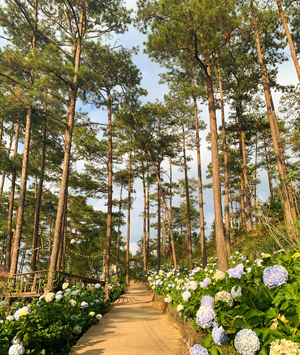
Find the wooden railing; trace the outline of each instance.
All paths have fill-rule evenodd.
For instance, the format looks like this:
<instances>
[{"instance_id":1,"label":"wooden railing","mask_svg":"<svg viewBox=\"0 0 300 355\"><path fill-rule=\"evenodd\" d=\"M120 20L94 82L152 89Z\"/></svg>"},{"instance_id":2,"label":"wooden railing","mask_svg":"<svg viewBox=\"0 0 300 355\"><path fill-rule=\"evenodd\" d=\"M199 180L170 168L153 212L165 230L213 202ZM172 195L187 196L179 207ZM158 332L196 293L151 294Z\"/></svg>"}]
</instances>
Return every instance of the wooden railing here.
<instances>
[{"instance_id":1,"label":"wooden railing","mask_svg":"<svg viewBox=\"0 0 300 355\"><path fill-rule=\"evenodd\" d=\"M44 293L44 287L45 287L48 274L48 270L38 270L38 271L16 274L11 277L8 282L8 289L5 296L9 299L11 298L28 297L38 297ZM70 287L77 283L81 282L86 285L88 284L92 285L98 283L105 287L105 282L101 280L85 277L79 275L67 273L62 271L57 271L55 277L59 276L60 280L64 282L69 282Z\"/></svg>"}]
</instances>

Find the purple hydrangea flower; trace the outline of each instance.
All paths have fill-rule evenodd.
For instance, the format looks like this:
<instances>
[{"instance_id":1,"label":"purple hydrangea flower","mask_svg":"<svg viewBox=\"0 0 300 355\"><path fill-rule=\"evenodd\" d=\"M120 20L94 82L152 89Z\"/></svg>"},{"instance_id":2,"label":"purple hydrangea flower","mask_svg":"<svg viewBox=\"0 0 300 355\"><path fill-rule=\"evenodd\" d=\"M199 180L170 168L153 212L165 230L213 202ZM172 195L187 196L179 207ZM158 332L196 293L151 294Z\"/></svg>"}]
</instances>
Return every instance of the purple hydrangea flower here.
<instances>
[{"instance_id":1,"label":"purple hydrangea flower","mask_svg":"<svg viewBox=\"0 0 300 355\"><path fill-rule=\"evenodd\" d=\"M209 354L208 350L204 348L200 345L199 344L195 344L190 350L190 355L209 355Z\"/></svg>"},{"instance_id":2,"label":"purple hydrangea flower","mask_svg":"<svg viewBox=\"0 0 300 355\"><path fill-rule=\"evenodd\" d=\"M207 287L211 282L211 279L207 277L203 279L203 281L199 283L200 287L203 288Z\"/></svg>"},{"instance_id":3,"label":"purple hydrangea flower","mask_svg":"<svg viewBox=\"0 0 300 355\"><path fill-rule=\"evenodd\" d=\"M222 326L218 327L214 327L214 328L212 332L212 336L215 343L220 346L224 346L226 344L228 336L227 335Z\"/></svg>"},{"instance_id":4,"label":"purple hydrangea flower","mask_svg":"<svg viewBox=\"0 0 300 355\"><path fill-rule=\"evenodd\" d=\"M212 324L216 317L216 313L215 313L214 309L204 306L200 306L200 307L197 313L196 320L197 324L201 327L205 329L213 327L212 326Z\"/></svg>"},{"instance_id":5,"label":"purple hydrangea flower","mask_svg":"<svg viewBox=\"0 0 300 355\"><path fill-rule=\"evenodd\" d=\"M201 302L201 306L204 306L214 309L214 300L215 302L214 298L208 295L206 295L202 297Z\"/></svg>"},{"instance_id":6,"label":"purple hydrangea flower","mask_svg":"<svg viewBox=\"0 0 300 355\"><path fill-rule=\"evenodd\" d=\"M234 268L232 268L227 271L230 277L241 279L244 274L244 266L243 264L239 264Z\"/></svg>"},{"instance_id":7,"label":"purple hydrangea flower","mask_svg":"<svg viewBox=\"0 0 300 355\"><path fill-rule=\"evenodd\" d=\"M268 267L264 270L263 275L263 281L265 285L272 289L278 287L287 283L288 279L288 272L283 265L275 265L274 266Z\"/></svg>"}]
</instances>

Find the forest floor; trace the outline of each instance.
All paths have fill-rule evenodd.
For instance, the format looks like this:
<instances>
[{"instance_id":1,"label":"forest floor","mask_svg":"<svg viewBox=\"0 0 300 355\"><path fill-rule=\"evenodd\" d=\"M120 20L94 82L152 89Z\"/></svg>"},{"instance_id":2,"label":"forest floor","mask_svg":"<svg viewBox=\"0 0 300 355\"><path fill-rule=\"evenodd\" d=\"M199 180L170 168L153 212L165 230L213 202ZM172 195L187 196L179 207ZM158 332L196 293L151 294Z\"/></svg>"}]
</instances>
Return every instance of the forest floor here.
<instances>
[{"instance_id":1,"label":"forest floor","mask_svg":"<svg viewBox=\"0 0 300 355\"><path fill-rule=\"evenodd\" d=\"M185 355L189 353L185 344L178 330L168 322L166 316L162 314L160 310L153 305L152 298L146 286L141 283L131 283L128 291L115 302L110 312L104 315L99 324L93 326L85 333L71 350L70 354L95 355L139 355L143 354L152 355Z\"/></svg>"}]
</instances>

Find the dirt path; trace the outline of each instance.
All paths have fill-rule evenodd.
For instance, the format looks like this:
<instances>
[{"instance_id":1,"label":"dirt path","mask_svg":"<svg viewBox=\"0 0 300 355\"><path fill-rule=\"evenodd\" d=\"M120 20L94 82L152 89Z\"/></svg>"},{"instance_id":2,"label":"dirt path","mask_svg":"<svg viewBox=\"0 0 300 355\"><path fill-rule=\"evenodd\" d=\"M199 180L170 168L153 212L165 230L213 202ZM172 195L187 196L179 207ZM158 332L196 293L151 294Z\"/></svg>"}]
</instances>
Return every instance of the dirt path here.
<instances>
[{"instance_id":1,"label":"dirt path","mask_svg":"<svg viewBox=\"0 0 300 355\"><path fill-rule=\"evenodd\" d=\"M178 330L168 322L165 316L152 303L152 299L145 285L140 283L131 283L129 290L117 300L111 311L104 315L100 323L91 327L81 338L72 349L70 354L95 355L181 355L189 354Z\"/></svg>"}]
</instances>

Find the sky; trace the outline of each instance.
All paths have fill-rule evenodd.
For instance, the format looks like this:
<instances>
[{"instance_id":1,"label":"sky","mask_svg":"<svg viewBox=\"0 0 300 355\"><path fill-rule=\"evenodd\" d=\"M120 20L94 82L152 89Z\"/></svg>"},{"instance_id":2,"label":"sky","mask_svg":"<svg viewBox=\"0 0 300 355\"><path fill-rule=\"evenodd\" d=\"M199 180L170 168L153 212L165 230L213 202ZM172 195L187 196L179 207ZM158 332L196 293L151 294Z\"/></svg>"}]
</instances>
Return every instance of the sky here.
<instances>
[{"instance_id":1,"label":"sky","mask_svg":"<svg viewBox=\"0 0 300 355\"><path fill-rule=\"evenodd\" d=\"M163 72L164 68L160 67L157 63L151 61L146 54L143 53L143 42L147 40L147 36L142 34L131 25L128 32L122 35L115 35L110 43L120 45L127 48L139 46L140 48L139 54L133 57L133 61L141 71L142 75L142 79L141 86L148 91L148 96L144 98L144 102L150 101L153 102L157 99L163 101L164 96L168 91L166 85L158 85L159 77L159 73ZM139 215L143 209L143 198L141 181L137 180L134 185L136 192L134 195L135 199L131 213L131 220L132 220L130 237L131 241L130 246L130 250L134 253L137 247L137 242L142 237L143 225L143 220ZM278 81L282 85L298 83L296 72L290 58L289 61L285 62L279 66ZM211 188L204 191L204 211L206 223L206 234L210 235L210 228L214 217L213 212L213 198ZM200 131L201 143L201 152L203 184L211 182L206 179L205 174L207 167L211 160L211 155L207 148L205 138L209 130ZM82 108L88 112L92 120L96 122L107 123L107 117L104 110L94 110L91 105ZM266 173L261 171L259 174L262 182L258 187L258 195L260 199L264 201L269 197ZM194 158L190 163L189 178L193 177L197 178L196 151L188 153ZM87 200L98 210L106 211L105 203L105 199L97 200ZM208 112L207 105L198 105L202 112L200 117L209 127ZM185 176L175 168L173 170L173 182ZM276 92L272 94L274 95L275 108L278 108L280 93ZM135 0L127 0L127 7L135 8ZM220 110L217 113L218 126L221 122ZM114 198L119 197L119 191L114 188ZM126 239L126 225L122 230L123 238ZM78 162L76 167L80 169L83 165L83 162ZM155 237L155 232L152 228L150 237ZM285 51L287 57L291 57L287 48ZM0 39L0 46L5 43ZM23 146L19 146L20 153ZM166 170L168 168L166 163Z\"/></svg>"}]
</instances>

